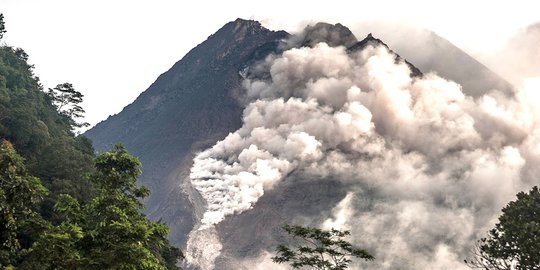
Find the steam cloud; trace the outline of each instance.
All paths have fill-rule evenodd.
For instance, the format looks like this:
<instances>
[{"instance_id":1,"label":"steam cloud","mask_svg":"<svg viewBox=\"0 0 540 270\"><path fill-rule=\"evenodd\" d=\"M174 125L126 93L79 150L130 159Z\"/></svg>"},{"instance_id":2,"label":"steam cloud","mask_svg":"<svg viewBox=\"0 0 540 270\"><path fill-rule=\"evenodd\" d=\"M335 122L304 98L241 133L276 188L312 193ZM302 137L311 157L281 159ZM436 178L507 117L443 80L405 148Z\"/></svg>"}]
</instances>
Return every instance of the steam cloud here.
<instances>
[{"instance_id":1,"label":"steam cloud","mask_svg":"<svg viewBox=\"0 0 540 270\"><path fill-rule=\"evenodd\" d=\"M242 127L196 157L190 175L193 184L209 205L202 219L202 228L207 230L227 217L250 209L265 192L277 185L291 172L308 174L314 179L340 179L351 188L348 194L336 207L333 216L320 226L351 229L354 243L372 250L377 260L364 265L362 269L467 269L461 262L474 241L493 225L501 207L518 192L537 184L540 167L540 138L538 96L533 90L540 91L538 81L531 81L528 89L519 90L511 98L494 90L476 99L465 95L459 85L429 73L420 78L411 78L409 69L405 63L396 63L395 57L383 46L368 46L359 52L347 52L344 47L330 47L323 42L311 48L293 48L278 56L273 56L252 70L269 72L272 79L245 79L245 85L250 102L244 112Z\"/></svg>"}]
</instances>

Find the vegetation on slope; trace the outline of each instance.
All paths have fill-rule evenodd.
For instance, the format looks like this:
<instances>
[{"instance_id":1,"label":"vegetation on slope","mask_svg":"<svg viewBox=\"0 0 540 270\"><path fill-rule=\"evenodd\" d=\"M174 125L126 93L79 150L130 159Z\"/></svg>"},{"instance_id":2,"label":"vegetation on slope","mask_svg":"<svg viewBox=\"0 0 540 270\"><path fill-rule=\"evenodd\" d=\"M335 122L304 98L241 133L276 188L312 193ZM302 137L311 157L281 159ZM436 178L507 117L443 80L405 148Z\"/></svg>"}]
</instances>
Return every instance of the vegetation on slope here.
<instances>
[{"instance_id":1,"label":"vegetation on slope","mask_svg":"<svg viewBox=\"0 0 540 270\"><path fill-rule=\"evenodd\" d=\"M78 105L84 97L67 82L45 92L28 61L28 56L23 49L2 45L0 52L0 268L37 269L179 269L175 264L182 255L178 249L170 245L167 239L168 228L162 223L150 221L139 212L143 206L139 200L149 194L149 189L135 185L140 172L140 163L121 146L117 146L110 152L106 152L96 157L91 142L83 136L76 134L75 129L85 125L78 121L85 111ZM5 32L3 17L0 13L0 42Z\"/></svg>"}]
</instances>

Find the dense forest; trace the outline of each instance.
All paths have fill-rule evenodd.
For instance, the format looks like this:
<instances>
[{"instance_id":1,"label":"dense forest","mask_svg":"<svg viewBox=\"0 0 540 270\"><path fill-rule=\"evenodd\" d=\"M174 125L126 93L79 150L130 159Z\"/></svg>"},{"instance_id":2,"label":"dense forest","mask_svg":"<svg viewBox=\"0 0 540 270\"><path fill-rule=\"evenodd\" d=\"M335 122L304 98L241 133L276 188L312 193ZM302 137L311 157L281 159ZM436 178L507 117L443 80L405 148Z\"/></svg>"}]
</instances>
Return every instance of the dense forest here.
<instances>
[{"instance_id":1,"label":"dense forest","mask_svg":"<svg viewBox=\"0 0 540 270\"><path fill-rule=\"evenodd\" d=\"M79 105L83 97L70 83L62 83L54 88L45 90L28 62L28 56L23 49L3 44L0 48L0 257L0 267L6 269L179 269L176 264L183 254L167 241L168 229L165 224L149 220L139 212L143 207L141 199L149 195L150 190L136 185L136 180L140 173L140 162L119 145L109 151L96 156L91 143L86 137L76 134L76 129L86 124L79 122L85 112ZM0 42L6 31L2 14L0 14Z\"/></svg>"}]
</instances>

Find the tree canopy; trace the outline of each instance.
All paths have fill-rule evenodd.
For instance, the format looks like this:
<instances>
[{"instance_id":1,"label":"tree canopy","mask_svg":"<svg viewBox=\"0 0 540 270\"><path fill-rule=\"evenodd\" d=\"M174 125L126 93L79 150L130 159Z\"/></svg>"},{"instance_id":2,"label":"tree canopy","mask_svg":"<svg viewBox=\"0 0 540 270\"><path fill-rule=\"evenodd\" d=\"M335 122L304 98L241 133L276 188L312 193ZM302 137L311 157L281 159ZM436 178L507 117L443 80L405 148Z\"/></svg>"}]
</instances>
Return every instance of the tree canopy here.
<instances>
[{"instance_id":1,"label":"tree canopy","mask_svg":"<svg viewBox=\"0 0 540 270\"><path fill-rule=\"evenodd\" d=\"M112 150L99 155L96 159L96 167L97 171L93 179L99 191L99 195L94 198L83 210L83 218L87 223L82 226L88 236L84 239L85 245L85 252L88 257L89 265L93 265L97 269L167 269L161 253L162 248L170 245L166 238L169 228L164 224L150 221L139 212L144 206L139 200L149 195L149 189L137 186L136 181L141 172L139 160L129 154L123 146L117 144Z\"/></svg>"},{"instance_id":2,"label":"tree canopy","mask_svg":"<svg viewBox=\"0 0 540 270\"><path fill-rule=\"evenodd\" d=\"M23 49L0 45L0 268L9 267L21 269L178 269L176 263L183 254L166 239L168 229L165 224L151 221L141 214L142 204L140 200L149 194L149 190L136 184L140 171L140 162L120 145L96 157L90 140L75 133L74 129L86 124L77 122L84 112L80 106L83 96L68 83L60 84L46 92L33 72L33 67L28 64L28 56ZM0 15L0 39L5 31L2 13Z\"/></svg>"},{"instance_id":3,"label":"tree canopy","mask_svg":"<svg viewBox=\"0 0 540 270\"><path fill-rule=\"evenodd\" d=\"M168 231L166 224L150 221L139 212L143 206L140 200L149 194L149 189L137 186L136 181L140 173L140 163L137 158L130 155L122 145L116 145L111 151L100 154L95 160L96 172L91 178L97 189L97 196L85 205L80 205L77 200L68 195L61 195L55 206L55 212L64 219L58 226L50 226L33 245L26 265L38 265L44 269L180 269L174 265L183 255L178 249L171 246L166 238Z\"/></svg>"},{"instance_id":4,"label":"tree canopy","mask_svg":"<svg viewBox=\"0 0 540 270\"><path fill-rule=\"evenodd\" d=\"M492 230L489 231L488 237L480 240L473 254L473 258L464 261L473 268L488 269L502 269L535 270L540 269L540 190L535 186L527 193L523 192L517 193L517 200L509 202L502 210L502 214L499 218L499 221Z\"/></svg>"},{"instance_id":5,"label":"tree canopy","mask_svg":"<svg viewBox=\"0 0 540 270\"><path fill-rule=\"evenodd\" d=\"M3 14L0 14L0 40L2 39L5 32L6 32L5 27L4 17Z\"/></svg>"},{"instance_id":6,"label":"tree canopy","mask_svg":"<svg viewBox=\"0 0 540 270\"><path fill-rule=\"evenodd\" d=\"M139 212L144 206L139 200L148 195L150 190L136 185L136 180L140 173L140 162L128 153L124 147L117 145L111 151L100 154L95 160L96 171L91 177L97 191L95 196L87 203L82 205L70 195L60 194L53 207L58 221L48 221L42 218L36 210L38 204L47 193L47 189L42 185L40 179L29 175L25 168L23 158L18 154L10 143L4 140L0 145L0 266L13 266L19 269L181 269L175 265L183 256L179 249L171 246L167 238L168 229L165 224L151 221Z\"/></svg>"},{"instance_id":7,"label":"tree canopy","mask_svg":"<svg viewBox=\"0 0 540 270\"><path fill-rule=\"evenodd\" d=\"M82 102L84 97L82 93L75 90L72 84L68 83L62 83L53 88L48 90L47 95L51 100L53 104L61 115L64 116L69 125L73 128L77 128L89 126L89 124L85 122L78 122L77 118L78 119L83 118L85 111L80 105Z\"/></svg>"},{"instance_id":8,"label":"tree canopy","mask_svg":"<svg viewBox=\"0 0 540 270\"><path fill-rule=\"evenodd\" d=\"M23 163L23 158L17 154L12 145L8 142L4 140L0 142L0 265L12 265L17 263L29 246L28 242L30 237L35 237L45 223L36 210L37 205L47 193L46 189L38 178L29 175Z\"/></svg>"},{"instance_id":9,"label":"tree canopy","mask_svg":"<svg viewBox=\"0 0 540 270\"><path fill-rule=\"evenodd\" d=\"M300 225L284 225L283 229L289 234L300 241L292 247L280 244L277 248L277 255L271 259L277 263L288 263L294 268L310 267L321 270L342 270L347 269L353 258L359 258L367 261L375 259L372 255L363 249L355 247L351 244L342 238L350 235L350 231L342 231L334 229L328 230L322 230L317 228L298 226Z\"/></svg>"},{"instance_id":10,"label":"tree canopy","mask_svg":"<svg viewBox=\"0 0 540 270\"><path fill-rule=\"evenodd\" d=\"M77 136L74 132L73 122L69 116L58 111L57 105L53 104L52 98L44 91L38 77L34 75L32 66L28 64L28 56L22 49L4 45L0 49L0 140L4 139L12 143L13 147L25 160L25 166L30 175L40 178L44 186L50 191L39 206L39 211L45 219L51 220L55 218L55 214L53 210L55 202L60 194L69 194L83 203L89 200L93 195L94 190L87 176L94 171L93 159L94 155L94 150L90 141L82 135Z\"/></svg>"}]
</instances>

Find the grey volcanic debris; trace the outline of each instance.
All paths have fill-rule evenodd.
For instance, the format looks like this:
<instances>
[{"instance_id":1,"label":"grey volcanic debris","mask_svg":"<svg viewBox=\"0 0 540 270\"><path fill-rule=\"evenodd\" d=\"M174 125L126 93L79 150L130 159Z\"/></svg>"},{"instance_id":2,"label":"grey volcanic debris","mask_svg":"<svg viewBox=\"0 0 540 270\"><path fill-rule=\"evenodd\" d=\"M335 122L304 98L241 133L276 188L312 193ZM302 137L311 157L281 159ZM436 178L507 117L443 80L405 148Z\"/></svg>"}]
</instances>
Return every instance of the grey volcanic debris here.
<instances>
[{"instance_id":1,"label":"grey volcanic debris","mask_svg":"<svg viewBox=\"0 0 540 270\"><path fill-rule=\"evenodd\" d=\"M194 49L164 74L131 105L86 133L101 151L120 140L143 161L144 174L140 181L152 189L153 194L146 203L149 217L163 220L171 226L171 239L187 252L190 269L279 269L269 259L276 245L286 240L279 227L284 223L296 223L327 228L351 229L353 243L368 248L378 260L367 264L354 265L353 269L465 269L461 259L471 244L487 229L503 204L517 192L537 182L531 177L539 167L532 151L537 140L533 136L537 115L527 108L527 91L505 96L475 73L465 79L479 83L478 91L468 93L466 88L426 71L422 72L382 41L370 34L360 42L345 26L321 23L307 27L303 33L292 37L282 31L274 32L266 29L255 21L238 20L229 23ZM432 65L442 70L459 69L461 63L457 61L447 65ZM471 62L463 57L464 65Z\"/></svg>"}]
</instances>

